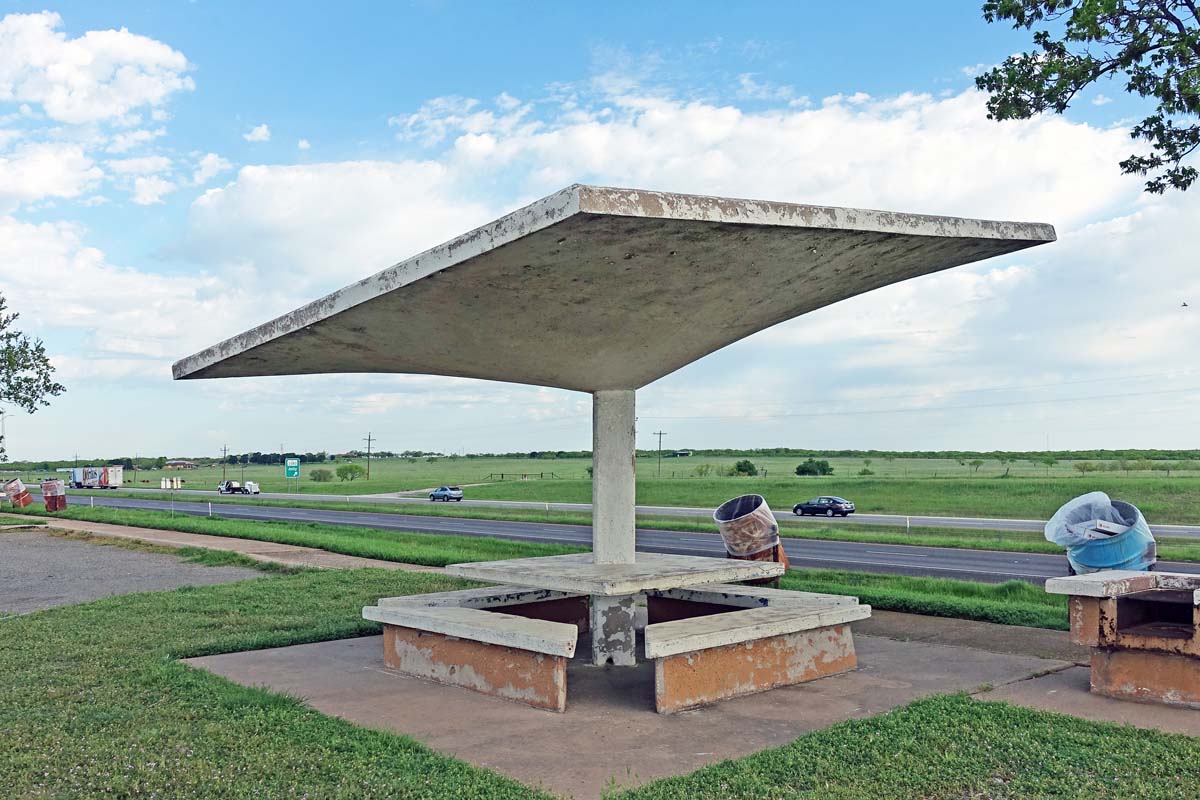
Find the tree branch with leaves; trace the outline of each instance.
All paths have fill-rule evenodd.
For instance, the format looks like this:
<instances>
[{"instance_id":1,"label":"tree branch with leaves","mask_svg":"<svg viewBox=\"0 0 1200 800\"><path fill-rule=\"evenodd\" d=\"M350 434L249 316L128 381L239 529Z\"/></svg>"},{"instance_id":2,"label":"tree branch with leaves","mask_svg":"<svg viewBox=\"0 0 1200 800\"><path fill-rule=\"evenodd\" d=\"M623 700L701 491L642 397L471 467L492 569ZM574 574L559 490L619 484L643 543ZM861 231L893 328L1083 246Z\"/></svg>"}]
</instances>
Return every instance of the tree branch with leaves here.
<instances>
[{"instance_id":1,"label":"tree branch with leaves","mask_svg":"<svg viewBox=\"0 0 1200 800\"><path fill-rule=\"evenodd\" d=\"M1008 57L1003 63L975 79L978 87L989 92L988 117L997 120L1026 119L1047 111L1063 114L1080 91L1104 78L1123 80L1127 92L1154 102L1154 112L1132 127L1131 138L1148 142L1149 153L1132 155L1119 163L1123 173L1147 176L1145 190L1159 195L1169 188L1185 190L1198 178L1197 168L1185 163L1200 146L1200 20L1194 0L987 0L981 9L987 22L1010 21L1015 29L1032 30L1035 49Z\"/></svg>"},{"instance_id":2,"label":"tree branch with leaves","mask_svg":"<svg viewBox=\"0 0 1200 800\"><path fill-rule=\"evenodd\" d=\"M53 379L54 367L47 358L43 341L29 337L12 326L19 316L15 313L7 313L7 301L0 294L0 403L11 404L29 413L33 413L39 408L49 405L49 398L61 394L66 388ZM7 460L5 442L0 438L0 462Z\"/></svg>"}]
</instances>

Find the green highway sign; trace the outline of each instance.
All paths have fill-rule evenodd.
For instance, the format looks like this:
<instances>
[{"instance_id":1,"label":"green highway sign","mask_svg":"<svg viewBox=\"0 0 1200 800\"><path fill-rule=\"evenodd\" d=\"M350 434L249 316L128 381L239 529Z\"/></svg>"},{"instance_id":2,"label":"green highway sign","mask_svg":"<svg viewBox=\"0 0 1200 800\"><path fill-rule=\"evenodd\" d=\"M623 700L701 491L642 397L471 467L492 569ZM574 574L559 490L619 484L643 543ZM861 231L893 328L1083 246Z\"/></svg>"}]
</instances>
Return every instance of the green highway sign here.
<instances>
[{"instance_id":1,"label":"green highway sign","mask_svg":"<svg viewBox=\"0 0 1200 800\"><path fill-rule=\"evenodd\" d=\"M300 478L300 462L299 458L287 458L285 462L285 478Z\"/></svg>"}]
</instances>

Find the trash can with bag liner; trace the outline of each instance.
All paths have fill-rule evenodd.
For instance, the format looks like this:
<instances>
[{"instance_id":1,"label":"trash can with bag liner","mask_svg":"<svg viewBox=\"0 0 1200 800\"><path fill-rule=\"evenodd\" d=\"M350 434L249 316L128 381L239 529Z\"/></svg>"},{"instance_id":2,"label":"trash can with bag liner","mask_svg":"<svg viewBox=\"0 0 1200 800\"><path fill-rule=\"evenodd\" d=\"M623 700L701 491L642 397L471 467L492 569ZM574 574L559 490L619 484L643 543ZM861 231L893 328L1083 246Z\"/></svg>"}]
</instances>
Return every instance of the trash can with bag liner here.
<instances>
[{"instance_id":1,"label":"trash can with bag liner","mask_svg":"<svg viewBox=\"0 0 1200 800\"><path fill-rule=\"evenodd\" d=\"M17 508L23 508L32 504L32 498L22 481L18 478L14 478L4 483L4 493L13 506Z\"/></svg>"},{"instance_id":2,"label":"trash can with bag liner","mask_svg":"<svg viewBox=\"0 0 1200 800\"><path fill-rule=\"evenodd\" d=\"M788 561L779 537L779 525L762 495L750 494L731 499L717 508L713 516L717 524L729 558L783 563L787 569ZM778 577L745 582L754 585L779 585Z\"/></svg>"},{"instance_id":3,"label":"trash can with bag liner","mask_svg":"<svg viewBox=\"0 0 1200 800\"><path fill-rule=\"evenodd\" d=\"M1105 492L1093 492L1076 498L1063 505L1045 526L1045 539L1065 548L1072 570L1077 574L1086 574L1104 570L1123 570L1146 571L1153 569L1157 559L1156 542L1143 515L1137 507L1127 502L1111 499Z\"/></svg>"}]
</instances>

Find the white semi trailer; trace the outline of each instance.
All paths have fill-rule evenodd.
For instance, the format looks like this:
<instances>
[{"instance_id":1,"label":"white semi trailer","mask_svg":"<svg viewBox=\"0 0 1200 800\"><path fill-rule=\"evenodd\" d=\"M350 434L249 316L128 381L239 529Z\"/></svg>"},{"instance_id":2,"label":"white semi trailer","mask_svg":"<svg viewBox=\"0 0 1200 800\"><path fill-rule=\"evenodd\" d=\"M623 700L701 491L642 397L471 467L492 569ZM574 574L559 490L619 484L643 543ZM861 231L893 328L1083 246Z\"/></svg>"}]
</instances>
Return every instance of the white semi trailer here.
<instances>
[{"instance_id":1,"label":"white semi trailer","mask_svg":"<svg viewBox=\"0 0 1200 800\"><path fill-rule=\"evenodd\" d=\"M70 485L74 488L88 488L115 489L123 486L123 466L88 467L74 468L70 471Z\"/></svg>"}]
</instances>

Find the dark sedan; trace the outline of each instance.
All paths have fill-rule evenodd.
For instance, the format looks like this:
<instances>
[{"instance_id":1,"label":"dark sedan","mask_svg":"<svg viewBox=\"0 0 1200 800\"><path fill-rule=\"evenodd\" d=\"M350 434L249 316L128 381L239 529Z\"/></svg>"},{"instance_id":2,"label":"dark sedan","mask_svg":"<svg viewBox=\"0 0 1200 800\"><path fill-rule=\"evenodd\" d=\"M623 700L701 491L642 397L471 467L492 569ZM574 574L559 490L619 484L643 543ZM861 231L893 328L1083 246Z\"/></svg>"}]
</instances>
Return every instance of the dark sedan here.
<instances>
[{"instance_id":1,"label":"dark sedan","mask_svg":"<svg viewBox=\"0 0 1200 800\"><path fill-rule=\"evenodd\" d=\"M794 505L793 512L797 516L812 515L820 515L831 517L838 515L845 517L854 512L855 508L854 504L846 499L834 496L822 496Z\"/></svg>"}]
</instances>

